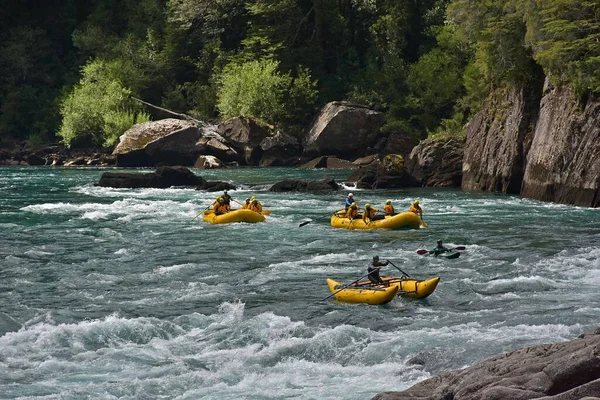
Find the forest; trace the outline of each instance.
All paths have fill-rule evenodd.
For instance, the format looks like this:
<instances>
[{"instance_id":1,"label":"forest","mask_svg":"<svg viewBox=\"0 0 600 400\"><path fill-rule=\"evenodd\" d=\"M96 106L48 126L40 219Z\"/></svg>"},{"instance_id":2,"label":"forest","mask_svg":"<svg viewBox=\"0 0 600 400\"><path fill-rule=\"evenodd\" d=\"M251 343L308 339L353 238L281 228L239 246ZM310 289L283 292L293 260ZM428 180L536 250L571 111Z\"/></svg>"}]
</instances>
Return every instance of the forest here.
<instances>
[{"instance_id":1,"label":"forest","mask_svg":"<svg viewBox=\"0 0 600 400\"><path fill-rule=\"evenodd\" d=\"M10 137L39 144L59 141L69 145L81 142L110 147L134 123L167 117L154 109L144 107L136 98L210 123L236 116L252 117L297 136L320 108L329 101L344 100L362 104L384 113L387 121L382 132L403 131L418 137L464 135L463 126L493 91L549 77L553 82L569 84L580 98L600 93L600 2L594 0L161 0L15 1L2 0L0 43L0 137Z\"/></svg>"}]
</instances>

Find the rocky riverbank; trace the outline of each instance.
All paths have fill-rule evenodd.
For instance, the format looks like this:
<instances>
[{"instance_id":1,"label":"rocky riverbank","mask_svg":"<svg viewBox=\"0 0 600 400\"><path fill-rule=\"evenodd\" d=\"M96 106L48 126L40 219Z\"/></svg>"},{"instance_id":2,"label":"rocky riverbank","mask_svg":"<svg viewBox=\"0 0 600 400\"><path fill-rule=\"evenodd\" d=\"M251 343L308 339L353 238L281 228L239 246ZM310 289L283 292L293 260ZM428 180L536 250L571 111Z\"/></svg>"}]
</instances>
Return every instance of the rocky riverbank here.
<instances>
[{"instance_id":1,"label":"rocky riverbank","mask_svg":"<svg viewBox=\"0 0 600 400\"><path fill-rule=\"evenodd\" d=\"M516 350L481 362L465 369L444 373L419 383L402 392L386 392L376 395L372 400L450 400L526 400L531 399L554 400L598 400L600 395L600 328L593 333L581 335L578 339L562 343L543 345Z\"/></svg>"}]
</instances>

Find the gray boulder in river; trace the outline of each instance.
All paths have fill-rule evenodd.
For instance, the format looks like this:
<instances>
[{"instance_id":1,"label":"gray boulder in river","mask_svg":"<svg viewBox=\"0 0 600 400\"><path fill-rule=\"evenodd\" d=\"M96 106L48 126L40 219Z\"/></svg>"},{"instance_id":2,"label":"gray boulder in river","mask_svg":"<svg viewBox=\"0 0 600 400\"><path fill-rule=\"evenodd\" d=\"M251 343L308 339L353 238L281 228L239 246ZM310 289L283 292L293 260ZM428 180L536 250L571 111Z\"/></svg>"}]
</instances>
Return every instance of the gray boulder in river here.
<instances>
[{"instance_id":1,"label":"gray boulder in river","mask_svg":"<svg viewBox=\"0 0 600 400\"><path fill-rule=\"evenodd\" d=\"M539 399L544 400L566 400L597 399L600 394L600 328L594 334L584 334L572 341L554 344L542 345L516 350L481 362L465 369L444 373L421 382L402 392L386 392L376 395L373 400L515 400Z\"/></svg>"}]
</instances>

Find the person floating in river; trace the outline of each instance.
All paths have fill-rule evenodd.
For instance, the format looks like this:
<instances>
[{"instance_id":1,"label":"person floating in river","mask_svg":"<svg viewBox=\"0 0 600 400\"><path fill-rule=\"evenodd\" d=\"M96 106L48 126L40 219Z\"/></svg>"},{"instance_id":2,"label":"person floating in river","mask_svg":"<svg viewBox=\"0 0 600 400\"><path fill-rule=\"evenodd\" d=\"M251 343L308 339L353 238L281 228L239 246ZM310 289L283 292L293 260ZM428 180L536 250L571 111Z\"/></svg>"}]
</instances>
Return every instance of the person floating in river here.
<instances>
[{"instance_id":1,"label":"person floating in river","mask_svg":"<svg viewBox=\"0 0 600 400\"><path fill-rule=\"evenodd\" d=\"M415 200L410 206L410 210L409 211L414 213L420 216L421 220L422 218L423 211L419 204L419 200Z\"/></svg>"},{"instance_id":2,"label":"person floating in river","mask_svg":"<svg viewBox=\"0 0 600 400\"><path fill-rule=\"evenodd\" d=\"M391 203L391 200L387 200L385 204L384 209L385 215L389 216L393 216L396 214L395 211L394 207Z\"/></svg>"},{"instance_id":3,"label":"person floating in river","mask_svg":"<svg viewBox=\"0 0 600 400\"><path fill-rule=\"evenodd\" d=\"M353 193L349 193L346 199L345 203L345 207L346 213L348 210L355 201L353 195Z\"/></svg>"},{"instance_id":4,"label":"person floating in river","mask_svg":"<svg viewBox=\"0 0 600 400\"><path fill-rule=\"evenodd\" d=\"M380 277L379 273L381 266L385 266L389 264L389 260L386 260L384 264L379 261L379 256L375 254L371 263L368 267L368 273L369 273L368 277L373 285L384 285L385 283Z\"/></svg>"},{"instance_id":5,"label":"person floating in river","mask_svg":"<svg viewBox=\"0 0 600 400\"><path fill-rule=\"evenodd\" d=\"M352 221L358 214L358 207L356 203L352 203L348 209L347 212L346 217Z\"/></svg>"},{"instance_id":6,"label":"person floating in river","mask_svg":"<svg viewBox=\"0 0 600 400\"><path fill-rule=\"evenodd\" d=\"M437 240L436 245L436 247L430 251L429 250L430 255L432 253L436 255L436 256L443 253L450 251L450 249L449 249L444 246L443 245L442 240Z\"/></svg>"},{"instance_id":7,"label":"person floating in river","mask_svg":"<svg viewBox=\"0 0 600 400\"><path fill-rule=\"evenodd\" d=\"M262 205L257 199L254 195L253 197L252 195L251 202L249 209L258 213L262 213Z\"/></svg>"}]
</instances>

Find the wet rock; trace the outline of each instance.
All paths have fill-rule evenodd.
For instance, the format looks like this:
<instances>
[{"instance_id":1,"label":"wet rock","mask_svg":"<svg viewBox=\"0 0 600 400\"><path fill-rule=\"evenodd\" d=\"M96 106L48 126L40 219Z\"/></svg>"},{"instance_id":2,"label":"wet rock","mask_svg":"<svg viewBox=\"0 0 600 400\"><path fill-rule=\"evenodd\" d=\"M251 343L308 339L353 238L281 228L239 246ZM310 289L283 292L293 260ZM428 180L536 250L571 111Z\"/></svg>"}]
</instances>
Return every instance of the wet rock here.
<instances>
[{"instance_id":1,"label":"wet rock","mask_svg":"<svg viewBox=\"0 0 600 400\"><path fill-rule=\"evenodd\" d=\"M104 172L96 186L118 188L165 188L177 186L199 186L206 185L206 181L201 177L196 175L187 168L181 166L171 167L166 166L158 168L154 173Z\"/></svg>"},{"instance_id":2,"label":"wet rock","mask_svg":"<svg viewBox=\"0 0 600 400\"><path fill-rule=\"evenodd\" d=\"M521 349L492 358L465 369L444 373L419 383L404 391L398 392L386 392L375 395L374 400L406 400L410 399L433 400L459 399L464 400L503 400L507 399L516 400L542 399L547 400L579 400L583 398L597 396L600 392L600 331L593 334L587 334L573 341L549 345L543 345Z\"/></svg>"},{"instance_id":3,"label":"wet rock","mask_svg":"<svg viewBox=\"0 0 600 400\"><path fill-rule=\"evenodd\" d=\"M321 181L306 181L294 179L290 179L279 182L274 185L268 190L272 192L287 192L291 191L306 192L317 192L319 193L335 191L339 190L339 185L331 178L326 178Z\"/></svg>"},{"instance_id":4,"label":"wet rock","mask_svg":"<svg viewBox=\"0 0 600 400\"><path fill-rule=\"evenodd\" d=\"M377 160L365 166L361 166L350 175L346 181L349 184L354 184L357 188L372 189L394 188L417 187L418 183L407 171L405 167L388 169L378 160Z\"/></svg>"},{"instance_id":5,"label":"wet rock","mask_svg":"<svg viewBox=\"0 0 600 400\"><path fill-rule=\"evenodd\" d=\"M322 168L335 169L352 169L357 168L355 164L347 160L345 160L332 156L322 156L311 160L301 165L301 168L310 169Z\"/></svg>"}]
</instances>

